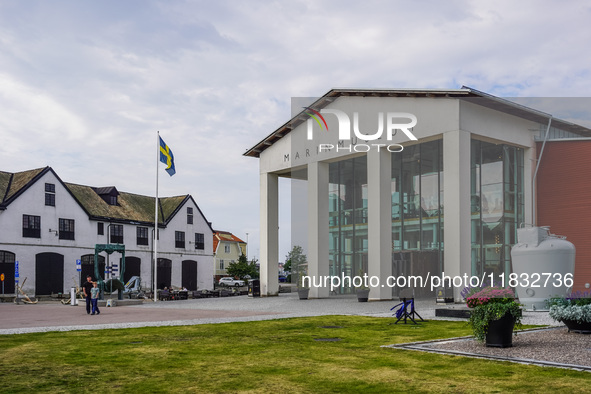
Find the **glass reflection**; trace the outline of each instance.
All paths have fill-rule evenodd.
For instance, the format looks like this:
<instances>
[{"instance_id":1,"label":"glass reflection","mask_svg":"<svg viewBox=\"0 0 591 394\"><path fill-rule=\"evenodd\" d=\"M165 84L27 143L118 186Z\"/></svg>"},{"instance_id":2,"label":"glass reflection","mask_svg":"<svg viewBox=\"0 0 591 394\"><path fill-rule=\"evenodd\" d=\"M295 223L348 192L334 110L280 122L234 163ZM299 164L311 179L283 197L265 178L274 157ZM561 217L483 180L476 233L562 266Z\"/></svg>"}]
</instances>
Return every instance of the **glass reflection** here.
<instances>
[{"instance_id":1,"label":"glass reflection","mask_svg":"<svg viewBox=\"0 0 591 394\"><path fill-rule=\"evenodd\" d=\"M368 205L367 172L367 161L365 156L336 162L329 165L329 256L330 275L340 276L342 274L349 276L359 275L362 269L367 274L367 252L368 248L367 231L367 209ZM337 293L350 293L355 290L346 286L336 290Z\"/></svg>"},{"instance_id":2,"label":"glass reflection","mask_svg":"<svg viewBox=\"0 0 591 394\"><path fill-rule=\"evenodd\" d=\"M502 144L494 144L482 141L471 140L471 187L472 259L472 275L510 273L510 248L516 241L515 235L517 226L523 221L523 149Z\"/></svg>"}]
</instances>

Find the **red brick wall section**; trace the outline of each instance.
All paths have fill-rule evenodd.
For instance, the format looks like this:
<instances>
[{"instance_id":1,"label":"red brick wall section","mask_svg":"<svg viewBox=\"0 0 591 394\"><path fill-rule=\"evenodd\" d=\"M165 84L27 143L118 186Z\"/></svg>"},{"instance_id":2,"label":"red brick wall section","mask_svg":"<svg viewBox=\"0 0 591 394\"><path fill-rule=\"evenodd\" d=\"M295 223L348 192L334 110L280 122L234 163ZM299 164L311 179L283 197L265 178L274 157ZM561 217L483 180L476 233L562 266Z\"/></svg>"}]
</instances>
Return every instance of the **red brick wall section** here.
<instances>
[{"instance_id":1,"label":"red brick wall section","mask_svg":"<svg viewBox=\"0 0 591 394\"><path fill-rule=\"evenodd\" d=\"M574 290L585 290L584 283L591 283L591 141L555 141L547 142L543 153L537 178L537 226L550 226L551 233L566 236L568 241L572 242L576 249L576 256ZM538 143L537 151L540 152L542 143Z\"/></svg>"}]
</instances>

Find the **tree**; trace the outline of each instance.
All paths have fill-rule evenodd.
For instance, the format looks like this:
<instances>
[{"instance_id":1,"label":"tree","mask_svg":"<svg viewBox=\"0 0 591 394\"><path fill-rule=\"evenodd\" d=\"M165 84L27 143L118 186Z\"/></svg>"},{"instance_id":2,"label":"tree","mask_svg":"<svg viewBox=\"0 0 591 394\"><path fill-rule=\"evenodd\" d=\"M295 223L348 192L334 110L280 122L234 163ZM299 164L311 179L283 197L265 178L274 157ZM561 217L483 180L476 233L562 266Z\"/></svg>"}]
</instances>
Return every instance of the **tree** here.
<instances>
[{"instance_id":1,"label":"tree","mask_svg":"<svg viewBox=\"0 0 591 394\"><path fill-rule=\"evenodd\" d=\"M286 255L284 269L291 272L292 284L294 279L301 274L307 272L307 259L305 254L303 254L303 250L301 246L295 245L290 252Z\"/></svg>"},{"instance_id":2,"label":"tree","mask_svg":"<svg viewBox=\"0 0 591 394\"><path fill-rule=\"evenodd\" d=\"M243 252L237 262L233 262L229 263L226 269L227 274L233 277L237 277L240 279L244 279L248 277L253 278L258 277L258 271L256 265L256 259L254 259L249 263L246 256Z\"/></svg>"}]
</instances>

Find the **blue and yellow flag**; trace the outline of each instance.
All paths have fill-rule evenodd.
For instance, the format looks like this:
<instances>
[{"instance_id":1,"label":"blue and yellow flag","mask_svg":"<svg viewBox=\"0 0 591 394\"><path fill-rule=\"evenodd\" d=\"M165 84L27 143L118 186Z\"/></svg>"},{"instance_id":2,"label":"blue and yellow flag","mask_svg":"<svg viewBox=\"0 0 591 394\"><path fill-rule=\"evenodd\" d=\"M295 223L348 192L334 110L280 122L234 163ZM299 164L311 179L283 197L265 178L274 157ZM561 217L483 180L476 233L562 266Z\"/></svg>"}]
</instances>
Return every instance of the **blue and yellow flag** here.
<instances>
[{"instance_id":1,"label":"blue and yellow flag","mask_svg":"<svg viewBox=\"0 0 591 394\"><path fill-rule=\"evenodd\" d=\"M167 166L166 170L170 176L174 175L176 172L174 162L174 157L172 152L170 149L162 139L163 138L159 137L160 145L160 161L168 165Z\"/></svg>"}]
</instances>

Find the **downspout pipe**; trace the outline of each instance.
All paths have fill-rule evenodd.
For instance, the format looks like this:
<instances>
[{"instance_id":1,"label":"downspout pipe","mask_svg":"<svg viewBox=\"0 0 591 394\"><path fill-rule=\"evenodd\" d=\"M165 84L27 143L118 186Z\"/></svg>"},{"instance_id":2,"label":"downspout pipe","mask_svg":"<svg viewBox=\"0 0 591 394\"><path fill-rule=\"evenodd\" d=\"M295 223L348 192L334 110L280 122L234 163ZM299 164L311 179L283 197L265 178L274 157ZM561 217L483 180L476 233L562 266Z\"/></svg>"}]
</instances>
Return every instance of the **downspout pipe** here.
<instances>
[{"instance_id":1,"label":"downspout pipe","mask_svg":"<svg viewBox=\"0 0 591 394\"><path fill-rule=\"evenodd\" d=\"M536 184L536 180L539 168L544 150L548 137L551 126L552 116L549 117L547 128L540 153L537 162L532 184L532 222L535 227L537 223L536 210L536 202L537 198L536 194L537 190Z\"/></svg>"}]
</instances>

